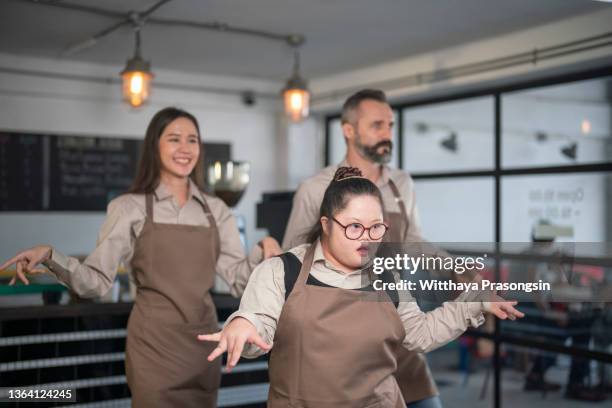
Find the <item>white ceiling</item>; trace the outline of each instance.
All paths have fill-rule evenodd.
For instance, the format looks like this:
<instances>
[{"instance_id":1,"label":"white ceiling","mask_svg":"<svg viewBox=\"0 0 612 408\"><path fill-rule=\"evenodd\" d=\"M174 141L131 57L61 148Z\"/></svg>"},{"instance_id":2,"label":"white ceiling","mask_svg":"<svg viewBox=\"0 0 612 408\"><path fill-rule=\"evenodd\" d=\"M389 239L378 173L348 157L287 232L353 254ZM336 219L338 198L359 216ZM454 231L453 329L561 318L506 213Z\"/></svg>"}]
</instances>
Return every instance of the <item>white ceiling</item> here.
<instances>
[{"instance_id":1,"label":"white ceiling","mask_svg":"<svg viewBox=\"0 0 612 408\"><path fill-rule=\"evenodd\" d=\"M232 25L287 34L296 33L304 34L307 40L302 53L302 71L305 76L311 78L430 51L531 27L568 17L611 7L609 4L588 0L301 0L173 0L156 11L153 17L172 18L204 22L219 21ZM278 80L287 77L291 69L291 50L283 43L233 34L208 31L191 28L158 26L150 24L143 28L143 56L152 61L153 66L189 72L246 76ZM0 4L0 53L34 56L57 57L64 48L86 38L115 23L117 19L17 0L2 0ZM131 28L125 26L99 41L95 46L70 57L74 60L107 64L120 65L133 53L133 37ZM61 3L83 4L118 12L141 11L154 4L156 0L50 0Z\"/></svg>"}]
</instances>

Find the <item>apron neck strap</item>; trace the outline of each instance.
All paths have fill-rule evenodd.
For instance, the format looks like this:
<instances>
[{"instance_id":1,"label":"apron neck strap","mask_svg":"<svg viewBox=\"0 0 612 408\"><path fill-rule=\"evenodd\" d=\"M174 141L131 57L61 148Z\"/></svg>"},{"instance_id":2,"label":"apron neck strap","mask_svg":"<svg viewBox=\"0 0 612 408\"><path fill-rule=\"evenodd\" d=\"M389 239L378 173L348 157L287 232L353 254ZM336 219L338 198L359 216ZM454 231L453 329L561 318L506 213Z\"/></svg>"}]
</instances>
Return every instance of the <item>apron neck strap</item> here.
<instances>
[{"instance_id":1,"label":"apron neck strap","mask_svg":"<svg viewBox=\"0 0 612 408\"><path fill-rule=\"evenodd\" d=\"M404 240L408 234L409 222L408 214L405 203L396 185L390 177L388 182L395 199L399 207L403 223L404 228L402 228L403 232L403 236L400 239Z\"/></svg>"},{"instance_id":2,"label":"apron neck strap","mask_svg":"<svg viewBox=\"0 0 612 408\"><path fill-rule=\"evenodd\" d=\"M147 219L151 222L153 222L153 198L152 194L146 194L146 215Z\"/></svg>"},{"instance_id":3,"label":"apron neck strap","mask_svg":"<svg viewBox=\"0 0 612 408\"><path fill-rule=\"evenodd\" d=\"M204 194L200 191L201 204L204 212L208 220L210 228L214 231L214 241L215 251L217 255L217 260L219 256L221 251L221 240L219 230L215 219L212 214L212 212L208 204L206 199L204 198Z\"/></svg>"},{"instance_id":4,"label":"apron neck strap","mask_svg":"<svg viewBox=\"0 0 612 408\"><path fill-rule=\"evenodd\" d=\"M203 209L211 227L216 229L217 227L216 222L213 216L209 206L205 198L200 194L201 198L201 202Z\"/></svg>"},{"instance_id":5,"label":"apron neck strap","mask_svg":"<svg viewBox=\"0 0 612 408\"><path fill-rule=\"evenodd\" d=\"M388 182L400 210L400 212L404 218L404 219L408 219L406 206L404 201L396 185L390 177Z\"/></svg>"},{"instance_id":6,"label":"apron neck strap","mask_svg":"<svg viewBox=\"0 0 612 408\"><path fill-rule=\"evenodd\" d=\"M315 242L310 245L310 246L307 250L303 260L301 268L296 283L297 286L302 286L306 284L313 263L314 255L317 243Z\"/></svg>"}]
</instances>

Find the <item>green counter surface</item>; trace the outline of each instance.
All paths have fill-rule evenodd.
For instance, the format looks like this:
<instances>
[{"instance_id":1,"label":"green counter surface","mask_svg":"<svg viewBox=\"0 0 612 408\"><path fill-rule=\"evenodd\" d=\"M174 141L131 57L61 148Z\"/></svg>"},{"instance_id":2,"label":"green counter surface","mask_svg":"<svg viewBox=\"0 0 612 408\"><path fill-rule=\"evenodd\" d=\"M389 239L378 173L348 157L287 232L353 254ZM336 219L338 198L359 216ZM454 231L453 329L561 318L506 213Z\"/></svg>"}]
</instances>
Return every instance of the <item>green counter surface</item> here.
<instances>
[{"instance_id":1,"label":"green counter surface","mask_svg":"<svg viewBox=\"0 0 612 408\"><path fill-rule=\"evenodd\" d=\"M17 295L39 293L52 291L53 292L60 292L67 291L66 287L60 284L32 284L28 285L20 284L12 286L0 284L0 296L7 295Z\"/></svg>"}]
</instances>

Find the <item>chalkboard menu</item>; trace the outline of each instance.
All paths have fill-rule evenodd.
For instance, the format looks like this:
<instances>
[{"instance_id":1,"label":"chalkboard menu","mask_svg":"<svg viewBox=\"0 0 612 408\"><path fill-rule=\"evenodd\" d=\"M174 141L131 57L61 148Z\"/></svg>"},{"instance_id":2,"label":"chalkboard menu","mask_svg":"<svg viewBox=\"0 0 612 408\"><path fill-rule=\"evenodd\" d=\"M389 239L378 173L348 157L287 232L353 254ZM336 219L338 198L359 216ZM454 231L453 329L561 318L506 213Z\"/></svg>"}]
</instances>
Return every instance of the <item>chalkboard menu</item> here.
<instances>
[{"instance_id":1,"label":"chalkboard menu","mask_svg":"<svg viewBox=\"0 0 612 408\"><path fill-rule=\"evenodd\" d=\"M43 153L45 143L49 140L38 135L10 133L0 132L0 210L43 210L43 164L44 158Z\"/></svg>"},{"instance_id":2,"label":"chalkboard menu","mask_svg":"<svg viewBox=\"0 0 612 408\"><path fill-rule=\"evenodd\" d=\"M141 142L136 140L108 138L52 136L50 142L50 194L49 209L54 210L105 210L108 202L129 189L135 174Z\"/></svg>"},{"instance_id":3,"label":"chalkboard menu","mask_svg":"<svg viewBox=\"0 0 612 408\"><path fill-rule=\"evenodd\" d=\"M35 134L11 132L0 132L0 211L105 211L109 201L127 191L133 180L139 158L142 141L133 139ZM231 145L223 143L203 143L206 161L229 160L231 155Z\"/></svg>"}]
</instances>

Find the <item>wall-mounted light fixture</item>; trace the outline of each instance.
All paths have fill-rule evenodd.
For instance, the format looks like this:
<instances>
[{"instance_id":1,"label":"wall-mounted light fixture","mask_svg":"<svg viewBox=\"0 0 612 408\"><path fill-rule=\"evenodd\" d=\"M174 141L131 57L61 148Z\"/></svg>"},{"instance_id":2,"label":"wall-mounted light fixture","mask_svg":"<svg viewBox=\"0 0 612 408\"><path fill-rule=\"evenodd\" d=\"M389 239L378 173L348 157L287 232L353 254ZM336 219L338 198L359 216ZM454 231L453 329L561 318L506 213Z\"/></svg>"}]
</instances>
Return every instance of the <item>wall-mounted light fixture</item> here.
<instances>
[{"instance_id":1,"label":"wall-mounted light fixture","mask_svg":"<svg viewBox=\"0 0 612 408\"><path fill-rule=\"evenodd\" d=\"M574 142L562 147L561 149L561 153L567 158L572 160L576 160L577 154L577 143Z\"/></svg>"},{"instance_id":2,"label":"wall-mounted light fixture","mask_svg":"<svg viewBox=\"0 0 612 408\"><path fill-rule=\"evenodd\" d=\"M423 122L417 122L414 124L414 128L417 134L424 134L428 132L430 127L427 123Z\"/></svg>"},{"instance_id":3,"label":"wall-mounted light fixture","mask_svg":"<svg viewBox=\"0 0 612 408\"><path fill-rule=\"evenodd\" d=\"M548 133L547 133L543 131L538 131L535 133L535 137L536 141L541 143L546 142L549 138Z\"/></svg>"},{"instance_id":4,"label":"wall-mounted light fixture","mask_svg":"<svg viewBox=\"0 0 612 408\"><path fill-rule=\"evenodd\" d=\"M451 132L447 138L443 139L440 143L441 146L445 149L449 151L454 153L458 151L457 133L455 132Z\"/></svg>"}]
</instances>

